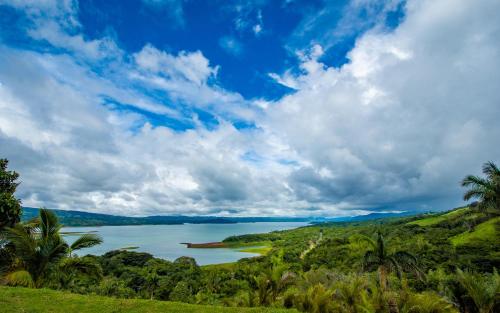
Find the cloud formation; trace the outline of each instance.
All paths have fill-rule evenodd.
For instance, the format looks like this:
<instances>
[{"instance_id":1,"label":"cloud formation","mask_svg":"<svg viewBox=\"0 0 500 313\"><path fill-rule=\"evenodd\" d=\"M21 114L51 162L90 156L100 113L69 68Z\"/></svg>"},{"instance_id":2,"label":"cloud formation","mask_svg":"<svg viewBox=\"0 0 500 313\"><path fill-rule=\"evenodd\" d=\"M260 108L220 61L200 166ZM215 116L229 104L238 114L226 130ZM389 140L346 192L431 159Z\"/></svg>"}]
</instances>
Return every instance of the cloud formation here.
<instances>
[{"instance_id":1,"label":"cloud formation","mask_svg":"<svg viewBox=\"0 0 500 313\"><path fill-rule=\"evenodd\" d=\"M380 25L385 22L376 18L368 31L358 38L353 49L347 55L349 62L337 69L321 62L328 45L319 43L296 50L300 67L269 75L278 82L296 91L272 103L263 99L246 99L236 92L227 90L218 82L218 73L224 70L197 50L171 53L149 44L131 54L125 51L110 37L87 39L81 34L76 2L1 2L23 12L30 22L25 31L32 40L43 45L44 49L24 49L0 40L0 156L9 158L22 177L19 193L24 205L132 215L159 214L222 214L259 215L347 215L379 210L416 210L445 209L460 204L459 180L466 174L479 172L480 164L488 159L499 162L500 112L500 23L494 15L500 10L498 0L479 2L442 0L438 1L407 1L404 20L392 31ZM201 114L211 115L210 123Z\"/></svg>"}]
</instances>

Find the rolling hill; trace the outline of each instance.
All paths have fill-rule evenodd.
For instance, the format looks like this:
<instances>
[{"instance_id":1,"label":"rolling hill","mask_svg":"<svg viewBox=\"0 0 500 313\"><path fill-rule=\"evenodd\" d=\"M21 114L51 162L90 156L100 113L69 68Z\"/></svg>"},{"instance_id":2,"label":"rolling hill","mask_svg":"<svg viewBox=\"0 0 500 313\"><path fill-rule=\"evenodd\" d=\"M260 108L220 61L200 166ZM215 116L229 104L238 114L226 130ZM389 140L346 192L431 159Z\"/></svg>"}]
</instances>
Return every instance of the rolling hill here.
<instances>
[{"instance_id":1,"label":"rolling hill","mask_svg":"<svg viewBox=\"0 0 500 313\"><path fill-rule=\"evenodd\" d=\"M410 212L392 213L372 213L367 215L347 217L324 218L308 217L231 217L209 216L185 216L181 215L134 217L103 214L69 210L53 210L57 215L64 226L105 226L134 225L175 225L188 223L195 224L217 224L240 223L265 222L309 222L314 223L335 222L358 221L371 220L392 217L408 216L414 214ZM26 221L38 216L38 208L24 207L23 210L22 220Z\"/></svg>"}]
</instances>

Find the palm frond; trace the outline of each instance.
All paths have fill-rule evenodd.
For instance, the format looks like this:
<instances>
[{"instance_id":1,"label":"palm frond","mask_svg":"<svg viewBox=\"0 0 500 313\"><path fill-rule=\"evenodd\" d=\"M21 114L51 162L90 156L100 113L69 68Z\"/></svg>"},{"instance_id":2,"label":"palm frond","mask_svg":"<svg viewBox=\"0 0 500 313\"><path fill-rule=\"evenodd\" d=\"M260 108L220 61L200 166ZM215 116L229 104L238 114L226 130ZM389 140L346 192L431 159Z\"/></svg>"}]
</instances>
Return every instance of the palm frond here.
<instances>
[{"instance_id":1,"label":"palm frond","mask_svg":"<svg viewBox=\"0 0 500 313\"><path fill-rule=\"evenodd\" d=\"M399 251L395 253L394 254L395 258L399 261L398 262L410 264L417 264L418 260L417 257L410 253L405 251Z\"/></svg>"},{"instance_id":2,"label":"palm frond","mask_svg":"<svg viewBox=\"0 0 500 313\"><path fill-rule=\"evenodd\" d=\"M478 176L472 175L468 175L463 179L461 184L465 187L468 186L480 186L485 187L489 185L489 181Z\"/></svg>"},{"instance_id":3,"label":"palm frond","mask_svg":"<svg viewBox=\"0 0 500 313\"><path fill-rule=\"evenodd\" d=\"M60 269L64 272L68 272L75 271L79 273L88 275L97 278L101 278L103 274L101 266L97 263L91 259L85 258L71 257L73 258L65 258L60 264Z\"/></svg>"},{"instance_id":4,"label":"palm frond","mask_svg":"<svg viewBox=\"0 0 500 313\"><path fill-rule=\"evenodd\" d=\"M479 199L483 198L483 197L485 193L484 188L480 187L473 187L473 188L469 190L465 193L463 197L464 201L467 201L473 198L479 198Z\"/></svg>"},{"instance_id":5,"label":"palm frond","mask_svg":"<svg viewBox=\"0 0 500 313\"><path fill-rule=\"evenodd\" d=\"M97 235L93 234L85 234L81 236L78 239L70 245L71 252L72 251L77 250L85 248L93 247L93 246L101 244L103 241L101 237Z\"/></svg>"},{"instance_id":6,"label":"palm frond","mask_svg":"<svg viewBox=\"0 0 500 313\"><path fill-rule=\"evenodd\" d=\"M391 269L391 271L396 272L397 277L401 280L402 276L403 271L400 264L396 258L397 257L391 256L387 258L387 267Z\"/></svg>"},{"instance_id":7,"label":"palm frond","mask_svg":"<svg viewBox=\"0 0 500 313\"><path fill-rule=\"evenodd\" d=\"M500 177L500 169L491 161L487 162L483 165L483 173L487 175L487 177L491 180L495 179L495 177Z\"/></svg>"},{"instance_id":8,"label":"palm frond","mask_svg":"<svg viewBox=\"0 0 500 313\"><path fill-rule=\"evenodd\" d=\"M44 251L44 255L52 262L56 262L61 259L67 255L68 246L66 242L60 238L59 239L55 239L49 242L49 243L40 247L45 250Z\"/></svg>"},{"instance_id":9,"label":"palm frond","mask_svg":"<svg viewBox=\"0 0 500 313\"><path fill-rule=\"evenodd\" d=\"M36 239L32 234L28 233L22 224L18 224L11 228L7 228L5 235L6 239L14 246L17 255L24 259L31 259L36 249L37 244Z\"/></svg>"},{"instance_id":10,"label":"palm frond","mask_svg":"<svg viewBox=\"0 0 500 313\"><path fill-rule=\"evenodd\" d=\"M491 312L495 303L495 299L500 290L500 278L496 271L491 275L484 275L461 271L460 269L457 269L457 277L459 282L467 292L467 294L473 301L477 308L481 312Z\"/></svg>"},{"instance_id":11,"label":"palm frond","mask_svg":"<svg viewBox=\"0 0 500 313\"><path fill-rule=\"evenodd\" d=\"M59 232L59 231L62 226L59 222L56 214L49 210L44 208L39 209L40 221L40 230L42 238L47 238Z\"/></svg>"},{"instance_id":12,"label":"palm frond","mask_svg":"<svg viewBox=\"0 0 500 313\"><path fill-rule=\"evenodd\" d=\"M404 271L411 272L415 274L419 279L425 278L425 274L421 269L418 262L418 258L414 255L408 252L404 251L399 251L394 254L395 258Z\"/></svg>"},{"instance_id":13,"label":"palm frond","mask_svg":"<svg viewBox=\"0 0 500 313\"><path fill-rule=\"evenodd\" d=\"M369 244L374 250L377 248L377 244L375 240L372 239L372 238L365 235L359 234L353 236L353 240L359 243L361 242L365 242Z\"/></svg>"},{"instance_id":14,"label":"palm frond","mask_svg":"<svg viewBox=\"0 0 500 313\"><path fill-rule=\"evenodd\" d=\"M370 250L365 253L362 264L363 270L368 270L377 265L381 262L380 261L376 252Z\"/></svg>"}]
</instances>

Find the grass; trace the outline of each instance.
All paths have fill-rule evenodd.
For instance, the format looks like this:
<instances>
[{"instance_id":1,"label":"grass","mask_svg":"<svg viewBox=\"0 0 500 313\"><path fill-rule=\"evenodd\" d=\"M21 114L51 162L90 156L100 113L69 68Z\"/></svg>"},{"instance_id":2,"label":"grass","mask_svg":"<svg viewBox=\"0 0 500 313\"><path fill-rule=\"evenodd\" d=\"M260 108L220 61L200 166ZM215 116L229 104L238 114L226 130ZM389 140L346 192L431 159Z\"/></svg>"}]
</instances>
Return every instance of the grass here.
<instances>
[{"instance_id":1,"label":"grass","mask_svg":"<svg viewBox=\"0 0 500 313\"><path fill-rule=\"evenodd\" d=\"M465 232L450 238L451 243L456 246L461 245L467 244L476 241L490 241L492 240L498 242L499 236L500 221L500 217L497 217L480 224L475 227L474 231L470 232ZM497 238L497 240L494 239Z\"/></svg>"},{"instance_id":2,"label":"grass","mask_svg":"<svg viewBox=\"0 0 500 313\"><path fill-rule=\"evenodd\" d=\"M81 295L45 289L33 289L14 287L0 287L0 311L4 313L17 313L21 312L30 313L66 313L70 312L89 313L116 313L120 312L127 313L191 313L241 313L285 313L298 312L293 310L266 308L235 308L212 306L186 304L182 303L150 300L130 299L120 299L90 295Z\"/></svg>"},{"instance_id":3,"label":"grass","mask_svg":"<svg viewBox=\"0 0 500 313\"><path fill-rule=\"evenodd\" d=\"M234 271L235 270L237 266L237 262L232 262L228 263L212 264L203 265L200 267L206 270L221 270L221 269L225 270Z\"/></svg>"},{"instance_id":4,"label":"grass","mask_svg":"<svg viewBox=\"0 0 500 313\"><path fill-rule=\"evenodd\" d=\"M240 249L237 251L243 252L260 254L261 255L266 255L270 250L271 252L272 248L271 246L260 246L258 247L250 247L242 249Z\"/></svg>"},{"instance_id":5,"label":"grass","mask_svg":"<svg viewBox=\"0 0 500 313\"><path fill-rule=\"evenodd\" d=\"M444 214L432 216L430 217L417 220L408 223L408 224L422 226L420 227L425 227L434 225L449 219L455 218L467 212L470 209L467 207L463 208L462 208L451 211Z\"/></svg>"},{"instance_id":6,"label":"grass","mask_svg":"<svg viewBox=\"0 0 500 313\"><path fill-rule=\"evenodd\" d=\"M245 248L243 247L253 248L263 246L271 246L273 242L269 241L258 241L248 242L238 241L236 242L223 242L225 243L227 248Z\"/></svg>"}]
</instances>

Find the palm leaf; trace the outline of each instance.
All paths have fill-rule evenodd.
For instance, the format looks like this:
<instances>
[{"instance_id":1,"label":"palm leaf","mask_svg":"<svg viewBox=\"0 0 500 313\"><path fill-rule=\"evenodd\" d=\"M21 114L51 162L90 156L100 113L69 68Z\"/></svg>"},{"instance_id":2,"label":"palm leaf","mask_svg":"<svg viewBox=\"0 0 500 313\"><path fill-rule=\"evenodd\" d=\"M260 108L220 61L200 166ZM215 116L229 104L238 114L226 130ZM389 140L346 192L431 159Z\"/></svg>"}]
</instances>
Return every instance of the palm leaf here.
<instances>
[{"instance_id":1,"label":"palm leaf","mask_svg":"<svg viewBox=\"0 0 500 313\"><path fill-rule=\"evenodd\" d=\"M473 301L480 313L481 312L491 312L495 304L495 299L500 290L500 278L496 271L490 276L485 276L478 274L468 272L464 272L457 268L457 279L467 292L467 294Z\"/></svg>"},{"instance_id":2,"label":"palm leaf","mask_svg":"<svg viewBox=\"0 0 500 313\"><path fill-rule=\"evenodd\" d=\"M75 271L79 273L88 275L97 278L101 278L103 274L101 266L93 260L86 258L82 258L75 257L71 258L65 258L60 264L60 268L62 272L68 272Z\"/></svg>"},{"instance_id":3,"label":"palm leaf","mask_svg":"<svg viewBox=\"0 0 500 313\"><path fill-rule=\"evenodd\" d=\"M44 208L43 208L39 210L40 220L40 230L42 238L48 238L53 235L58 233L60 229L62 226L59 222L57 217L56 214L49 210Z\"/></svg>"},{"instance_id":4,"label":"palm leaf","mask_svg":"<svg viewBox=\"0 0 500 313\"><path fill-rule=\"evenodd\" d=\"M495 178L500 176L500 170L491 160L483 165L483 173L487 175L487 177L491 180L495 179Z\"/></svg>"},{"instance_id":5,"label":"palm leaf","mask_svg":"<svg viewBox=\"0 0 500 313\"><path fill-rule=\"evenodd\" d=\"M10 243L15 247L16 255L24 259L31 259L35 252L37 246L36 239L29 233L25 229L22 224L18 224L11 228L7 228L6 233L5 231L5 236Z\"/></svg>"},{"instance_id":6,"label":"palm leaf","mask_svg":"<svg viewBox=\"0 0 500 313\"><path fill-rule=\"evenodd\" d=\"M364 256L362 266L363 266L363 270L367 270L379 264L380 263L379 259L377 255L374 251L367 251Z\"/></svg>"},{"instance_id":7,"label":"palm leaf","mask_svg":"<svg viewBox=\"0 0 500 313\"><path fill-rule=\"evenodd\" d=\"M473 198L483 198L485 192L484 188L480 187L475 187L471 189L470 189L465 193L463 197L464 201L467 201Z\"/></svg>"},{"instance_id":8,"label":"palm leaf","mask_svg":"<svg viewBox=\"0 0 500 313\"><path fill-rule=\"evenodd\" d=\"M102 243L103 241L101 237L97 235L93 234L85 234L81 236L78 239L70 245L70 247L71 251L78 250L84 248L88 248Z\"/></svg>"},{"instance_id":9,"label":"palm leaf","mask_svg":"<svg viewBox=\"0 0 500 313\"><path fill-rule=\"evenodd\" d=\"M488 180L482 178L477 176L472 175L468 175L463 179L461 184L465 187L471 185L480 187L479 186L485 187L489 185L489 184Z\"/></svg>"},{"instance_id":10,"label":"palm leaf","mask_svg":"<svg viewBox=\"0 0 500 313\"><path fill-rule=\"evenodd\" d=\"M352 240L359 243L364 242L368 243L374 250L377 248L377 244L376 241L369 237L365 235L359 234L355 234L357 235L352 236Z\"/></svg>"}]
</instances>

